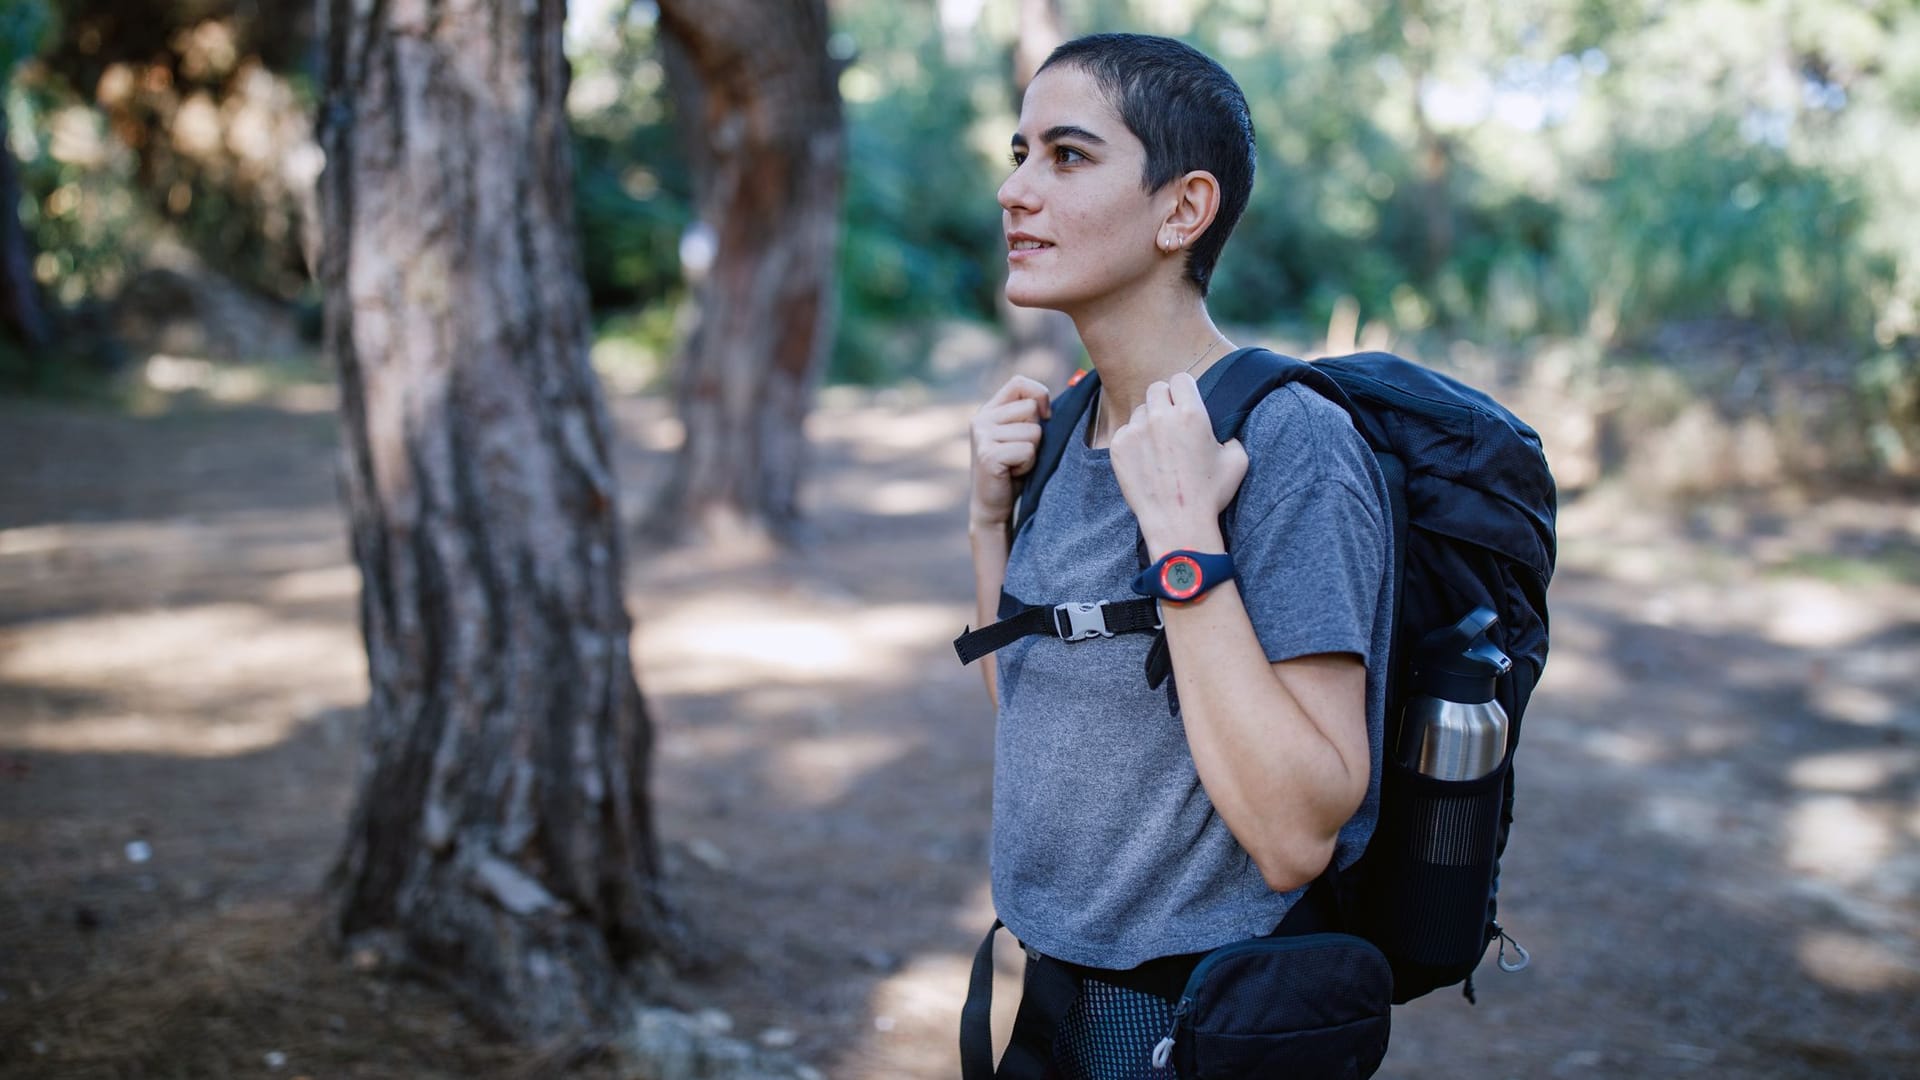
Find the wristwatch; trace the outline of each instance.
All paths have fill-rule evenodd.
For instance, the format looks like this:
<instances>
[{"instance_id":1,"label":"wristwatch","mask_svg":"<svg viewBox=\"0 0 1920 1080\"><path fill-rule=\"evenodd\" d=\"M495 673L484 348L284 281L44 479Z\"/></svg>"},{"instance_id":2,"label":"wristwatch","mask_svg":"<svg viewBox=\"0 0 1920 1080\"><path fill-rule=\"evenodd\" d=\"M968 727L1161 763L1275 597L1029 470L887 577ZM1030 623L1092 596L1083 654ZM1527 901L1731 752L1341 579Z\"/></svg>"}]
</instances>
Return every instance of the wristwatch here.
<instances>
[{"instance_id":1,"label":"wristwatch","mask_svg":"<svg viewBox=\"0 0 1920 1080\"><path fill-rule=\"evenodd\" d=\"M1169 552L1140 573L1133 582L1133 591L1138 594L1175 602L1193 600L1209 589L1236 576L1231 553L1203 553L1182 548Z\"/></svg>"}]
</instances>

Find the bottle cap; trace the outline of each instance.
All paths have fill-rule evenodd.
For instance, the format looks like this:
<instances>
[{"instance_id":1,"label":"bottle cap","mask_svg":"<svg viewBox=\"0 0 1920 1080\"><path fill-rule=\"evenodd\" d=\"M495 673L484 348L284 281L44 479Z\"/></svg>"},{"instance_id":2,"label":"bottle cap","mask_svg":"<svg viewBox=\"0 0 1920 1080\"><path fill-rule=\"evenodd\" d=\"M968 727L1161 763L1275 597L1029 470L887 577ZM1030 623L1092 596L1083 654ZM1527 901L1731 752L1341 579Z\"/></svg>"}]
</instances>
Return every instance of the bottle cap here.
<instances>
[{"instance_id":1,"label":"bottle cap","mask_svg":"<svg viewBox=\"0 0 1920 1080\"><path fill-rule=\"evenodd\" d=\"M1423 692L1440 699L1466 704L1483 703L1494 699L1496 679L1511 669L1512 660L1486 636L1498 622L1498 615L1490 608L1479 605L1453 626L1430 633L1422 640L1416 672L1417 681Z\"/></svg>"}]
</instances>

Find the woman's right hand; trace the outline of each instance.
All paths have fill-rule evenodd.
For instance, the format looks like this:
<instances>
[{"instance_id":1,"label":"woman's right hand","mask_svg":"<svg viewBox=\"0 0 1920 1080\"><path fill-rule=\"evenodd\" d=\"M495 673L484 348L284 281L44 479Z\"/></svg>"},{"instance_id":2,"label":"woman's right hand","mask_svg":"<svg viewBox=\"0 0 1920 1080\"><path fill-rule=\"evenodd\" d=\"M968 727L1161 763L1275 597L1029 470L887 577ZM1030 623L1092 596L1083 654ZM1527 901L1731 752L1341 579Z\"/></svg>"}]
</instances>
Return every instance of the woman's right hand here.
<instances>
[{"instance_id":1,"label":"woman's right hand","mask_svg":"<svg viewBox=\"0 0 1920 1080\"><path fill-rule=\"evenodd\" d=\"M969 511L969 528L1003 528L1010 519L1014 503L1014 480L1033 468L1044 422L1050 415L1050 393L1045 386L1034 379L1017 375L1008 380L973 417L969 430L972 448L972 493Z\"/></svg>"}]
</instances>

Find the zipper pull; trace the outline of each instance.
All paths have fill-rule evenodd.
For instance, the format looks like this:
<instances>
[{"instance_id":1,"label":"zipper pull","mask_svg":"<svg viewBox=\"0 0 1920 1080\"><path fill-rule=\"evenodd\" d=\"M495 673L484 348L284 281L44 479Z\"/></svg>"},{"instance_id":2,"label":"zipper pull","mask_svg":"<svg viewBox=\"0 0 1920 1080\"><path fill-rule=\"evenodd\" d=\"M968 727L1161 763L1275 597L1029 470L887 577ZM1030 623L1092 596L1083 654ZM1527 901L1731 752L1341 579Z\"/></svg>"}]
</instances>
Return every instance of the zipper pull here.
<instances>
[{"instance_id":1,"label":"zipper pull","mask_svg":"<svg viewBox=\"0 0 1920 1080\"><path fill-rule=\"evenodd\" d=\"M1518 941L1510 937L1496 921L1494 930L1500 942L1500 946L1497 956L1497 963L1502 972L1515 973L1526 969L1530 962L1530 954ZM1506 951L1510 943L1517 953L1517 959L1512 961L1507 960Z\"/></svg>"},{"instance_id":2,"label":"zipper pull","mask_svg":"<svg viewBox=\"0 0 1920 1080\"><path fill-rule=\"evenodd\" d=\"M1156 1070L1163 1070L1168 1068L1178 1026L1181 1019L1187 1012L1191 1003L1191 998L1183 997L1176 1005L1167 1035L1154 1046L1151 1058L1152 1067Z\"/></svg>"}]
</instances>

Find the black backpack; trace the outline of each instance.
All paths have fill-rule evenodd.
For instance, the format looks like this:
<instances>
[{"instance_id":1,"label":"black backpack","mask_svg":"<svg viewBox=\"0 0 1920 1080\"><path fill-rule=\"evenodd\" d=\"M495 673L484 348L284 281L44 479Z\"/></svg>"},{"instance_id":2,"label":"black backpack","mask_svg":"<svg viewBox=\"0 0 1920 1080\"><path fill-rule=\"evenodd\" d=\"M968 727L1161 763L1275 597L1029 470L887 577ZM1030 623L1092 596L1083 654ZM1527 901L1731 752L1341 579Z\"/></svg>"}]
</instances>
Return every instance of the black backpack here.
<instances>
[{"instance_id":1,"label":"black backpack","mask_svg":"<svg viewBox=\"0 0 1920 1080\"><path fill-rule=\"evenodd\" d=\"M1345 408L1380 463L1389 493L1393 535L1394 615L1389 669L1381 803L1377 829L1360 861L1328 883L1343 928L1372 940L1393 966L1395 1004L1462 981L1472 1001L1471 975L1492 941L1502 939L1500 966L1511 971L1526 965L1524 948L1509 963L1504 932L1495 918L1499 862L1513 819L1513 750L1547 654L1546 591L1555 560L1555 488L1536 432L1483 392L1405 359L1376 351L1309 363L1259 349L1242 349L1214 366L1200 384L1219 441L1233 439L1258 403L1278 387L1297 381ZM1397 764L1394 752L1422 638L1454 625L1480 607L1498 615L1489 637L1513 662L1495 688L1510 723L1504 761L1477 781L1435 781ZM1151 599L1099 605L1026 605L1003 594L999 623L961 635L954 645L965 663L1027 633L1053 633L1070 640L1099 633L1156 632ZM1010 526L1015 533L1030 522L1046 485L1099 384L1091 373L1056 397L1034 465L1025 481ZM1163 639L1148 658L1148 679L1156 685L1169 673Z\"/></svg>"}]
</instances>

